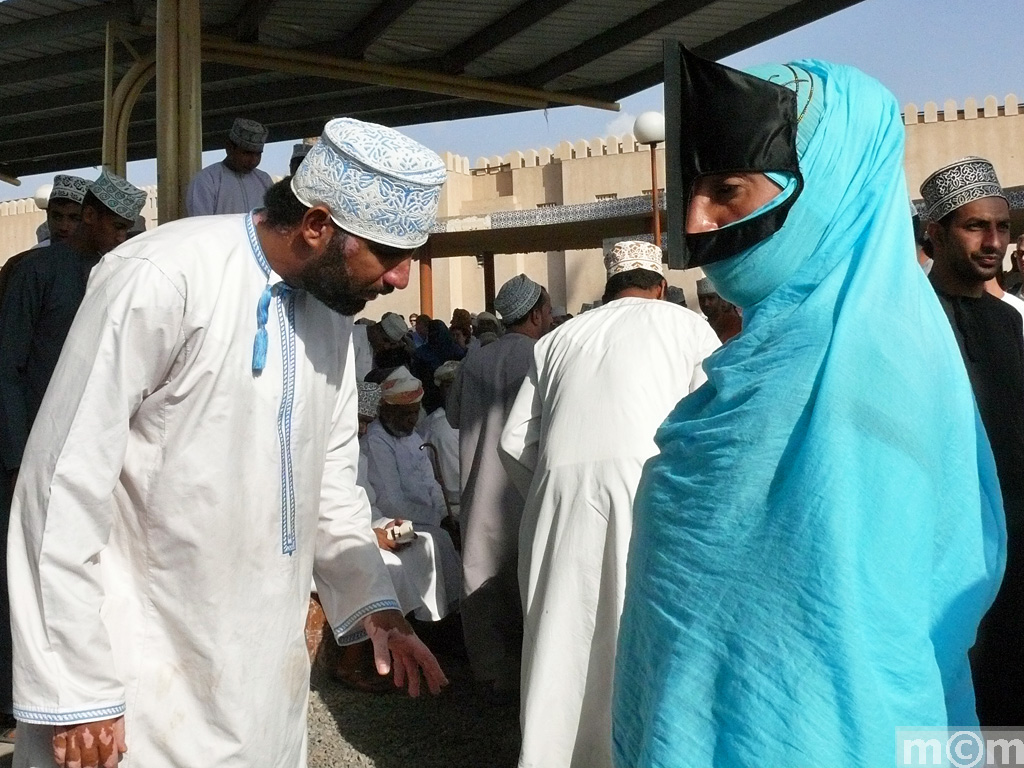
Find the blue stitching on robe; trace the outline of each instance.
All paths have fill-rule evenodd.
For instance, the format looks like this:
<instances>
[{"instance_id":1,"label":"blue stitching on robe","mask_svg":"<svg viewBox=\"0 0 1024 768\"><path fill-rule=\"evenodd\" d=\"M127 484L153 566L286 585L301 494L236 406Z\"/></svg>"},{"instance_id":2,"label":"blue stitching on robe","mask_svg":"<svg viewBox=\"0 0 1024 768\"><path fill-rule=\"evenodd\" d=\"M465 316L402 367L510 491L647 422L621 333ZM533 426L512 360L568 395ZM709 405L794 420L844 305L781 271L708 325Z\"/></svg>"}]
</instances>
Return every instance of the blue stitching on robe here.
<instances>
[{"instance_id":1,"label":"blue stitching on robe","mask_svg":"<svg viewBox=\"0 0 1024 768\"><path fill-rule=\"evenodd\" d=\"M126 705L122 704L94 709L80 710L59 713L20 707L14 707L13 712L15 719L21 722L36 724L63 724L110 719L124 714L126 710Z\"/></svg>"},{"instance_id":2,"label":"blue stitching on robe","mask_svg":"<svg viewBox=\"0 0 1024 768\"><path fill-rule=\"evenodd\" d=\"M258 238L252 213L245 216L245 225L254 259L269 282L259 301L265 302L267 291L277 298L277 310L282 348L282 396L278 416L278 429L281 463L281 520L282 554L292 555L296 548L296 509L291 442L292 413L294 404L296 372L296 350L294 302L294 291L282 281L270 286L269 281L271 270ZM262 372L262 362L257 370L254 353L254 376ZM261 331L266 334L265 328L257 331L257 341Z\"/></svg>"}]
</instances>

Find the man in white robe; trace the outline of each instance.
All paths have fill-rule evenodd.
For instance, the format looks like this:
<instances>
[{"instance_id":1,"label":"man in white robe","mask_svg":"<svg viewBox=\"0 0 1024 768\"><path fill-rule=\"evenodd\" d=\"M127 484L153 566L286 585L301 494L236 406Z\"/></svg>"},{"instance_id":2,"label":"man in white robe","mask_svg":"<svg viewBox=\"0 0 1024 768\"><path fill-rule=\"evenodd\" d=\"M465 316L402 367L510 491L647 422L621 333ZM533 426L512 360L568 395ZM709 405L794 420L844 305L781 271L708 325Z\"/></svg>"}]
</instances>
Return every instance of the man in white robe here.
<instances>
[{"instance_id":1,"label":"man in white robe","mask_svg":"<svg viewBox=\"0 0 1024 768\"><path fill-rule=\"evenodd\" d=\"M368 428L362 444L368 460L368 478L375 491L377 507L387 522L396 519L412 522L415 531L428 535L432 541L438 573L433 577L440 581L445 596L453 604L457 601L461 584L461 563L450 536L441 526L447 514L441 487L435 479L427 450L422 449L424 441L415 430L423 394L421 382L404 367L399 367L381 383L381 404L379 416ZM440 618L449 611L450 605L444 605Z\"/></svg>"},{"instance_id":2,"label":"man in white robe","mask_svg":"<svg viewBox=\"0 0 1024 768\"><path fill-rule=\"evenodd\" d=\"M519 536L519 576L525 615L522 674L522 768L611 768L611 697L617 630L624 597L626 562L632 522L632 503L644 462L655 453L654 432L678 401L705 381L701 361L720 345L714 331L699 315L665 300L660 247L629 240L618 244L606 258L608 279L601 305L553 331L534 347L533 361L502 433L501 451L510 475L527 499Z\"/></svg>"},{"instance_id":3,"label":"man in white robe","mask_svg":"<svg viewBox=\"0 0 1024 768\"><path fill-rule=\"evenodd\" d=\"M517 580L518 534L525 496L509 481L497 452L502 428L531 361L534 343L551 328L550 299L546 289L522 274L504 283L493 302L508 330L501 338L470 353L463 360L446 403L449 424L460 431L461 498L460 525L463 542L463 596L460 604L466 648L476 681L492 689L503 700L518 691L522 633L522 613Z\"/></svg>"},{"instance_id":4,"label":"man in white robe","mask_svg":"<svg viewBox=\"0 0 1024 768\"><path fill-rule=\"evenodd\" d=\"M268 133L266 128L258 122L242 118L235 118L225 147L226 155L224 160L201 170L190 182L186 196L186 209L189 216L247 213L262 206L265 193L273 183L269 175L258 168Z\"/></svg>"},{"instance_id":5,"label":"man in white robe","mask_svg":"<svg viewBox=\"0 0 1024 768\"><path fill-rule=\"evenodd\" d=\"M418 693L420 669L433 692L445 683L442 671L403 618L371 530L369 503L356 484L358 449L350 317L375 296L407 285L411 253L428 238L445 175L444 164L434 153L391 129L344 119L332 120L294 178L271 189L262 213L176 221L133 239L107 255L95 269L25 449L12 512L8 553L15 663L16 766L114 766L128 744L122 767L305 766L309 660L303 635L311 576L339 643L372 639L378 670ZM405 189L407 205L392 205L376 195L378 172Z\"/></svg>"},{"instance_id":6,"label":"man in white robe","mask_svg":"<svg viewBox=\"0 0 1024 768\"><path fill-rule=\"evenodd\" d=\"M453 514L457 517L460 498L459 467L459 432L451 427L448 421L445 407L442 405L422 418L417 428L425 443L430 443L436 451L440 473L443 483L443 491ZM435 370L434 380L441 392L442 402L446 401L461 362L452 360L444 363Z\"/></svg>"}]
</instances>

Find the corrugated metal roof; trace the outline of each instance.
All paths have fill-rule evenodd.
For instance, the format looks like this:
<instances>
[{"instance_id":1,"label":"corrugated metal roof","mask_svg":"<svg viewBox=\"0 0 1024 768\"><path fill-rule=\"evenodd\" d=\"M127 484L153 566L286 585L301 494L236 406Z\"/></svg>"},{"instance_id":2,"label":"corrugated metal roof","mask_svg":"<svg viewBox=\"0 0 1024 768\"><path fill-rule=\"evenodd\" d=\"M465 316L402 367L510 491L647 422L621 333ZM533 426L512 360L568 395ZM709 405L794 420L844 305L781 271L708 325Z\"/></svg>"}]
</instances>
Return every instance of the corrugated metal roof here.
<instances>
[{"instance_id":1,"label":"corrugated metal roof","mask_svg":"<svg viewBox=\"0 0 1024 768\"><path fill-rule=\"evenodd\" d=\"M337 57L499 81L558 93L573 92L613 101L661 80L661 40L678 38L716 59L853 4L860 0L459 0L200 0L204 33L242 42L322 53ZM115 47L115 78L120 78L134 62L133 51L144 55L154 50L156 0L5 0L0 7L0 172L14 176L100 163L105 32L108 21L116 23L120 41ZM343 113L397 125L513 111L517 107L387 87L207 63L203 67L203 124L205 148L222 145L233 114L242 114L265 122L280 140L317 134L325 119ZM128 158L152 157L155 151L154 83L147 84L132 115Z\"/></svg>"}]
</instances>

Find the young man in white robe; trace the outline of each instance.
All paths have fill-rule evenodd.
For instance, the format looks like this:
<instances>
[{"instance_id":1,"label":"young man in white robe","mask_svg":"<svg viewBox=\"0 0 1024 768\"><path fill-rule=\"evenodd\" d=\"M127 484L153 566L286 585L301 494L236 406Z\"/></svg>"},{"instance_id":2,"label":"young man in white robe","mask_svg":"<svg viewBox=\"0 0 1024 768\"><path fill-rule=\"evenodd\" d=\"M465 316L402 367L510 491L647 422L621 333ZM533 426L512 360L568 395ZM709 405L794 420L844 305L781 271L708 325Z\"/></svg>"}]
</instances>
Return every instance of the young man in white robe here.
<instances>
[{"instance_id":1,"label":"young man in white robe","mask_svg":"<svg viewBox=\"0 0 1024 768\"><path fill-rule=\"evenodd\" d=\"M295 176L272 187L263 212L171 222L116 248L96 267L25 449L12 512L8 553L15 655L14 703L19 725L14 765L77 767L169 768L188 765L305 766L309 660L303 634L311 576L339 644L372 639L378 670L418 694L421 670L434 693L447 682L435 659L412 632L401 612L370 526L370 504L357 485L358 445L350 318L376 296L407 285L411 254L427 240L446 173L435 153L391 129L347 119L331 120ZM378 180L385 175L397 198L382 199Z\"/></svg>"},{"instance_id":2,"label":"young man in white robe","mask_svg":"<svg viewBox=\"0 0 1024 768\"><path fill-rule=\"evenodd\" d=\"M189 216L247 213L263 205L264 195L273 182L269 175L258 168L268 133L263 125L255 121L243 118L235 118L226 143L224 160L201 170L190 182L186 196L186 209Z\"/></svg>"},{"instance_id":3,"label":"young man in white robe","mask_svg":"<svg viewBox=\"0 0 1024 768\"><path fill-rule=\"evenodd\" d=\"M434 556L434 572L427 575L425 591L440 596L441 604L436 606L436 616L428 616L427 620L443 618L458 603L461 587L461 563L449 533L441 527L447 515L442 489L435 478L430 458L421 436L415 430L423 394L422 384L404 366L396 369L381 383L381 402L379 416L369 427L361 445L367 458L367 475L376 495L376 506L383 517L374 524L378 528L386 528L395 519L412 522L416 532L430 538Z\"/></svg>"},{"instance_id":4,"label":"young man in white robe","mask_svg":"<svg viewBox=\"0 0 1024 768\"><path fill-rule=\"evenodd\" d=\"M463 596L460 604L466 648L475 679L503 700L517 697L522 641L522 613L517 580L518 534L525 498L509 480L497 452L501 431L532 358L533 346L551 327L551 301L545 288L521 274L504 283L493 301L507 332L495 341L467 354L456 376L446 405L449 424L460 431L461 496L460 525L463 542Z\"/></svg>"},{"instance_id":5,"label":"young man in white robe","mask_svg":"<svg viewBox=\"0 0 1024 768\"><path fill-rule=\"evenodd\" d=\"M618 242L606 257L607 281L603 304L555 330L535 345L531 367L509 415L501 439L501 453L511 478L527 499L519 537L519 576L525 615L522 674L522 768L611 768L612 684L618 624L624 598L626 561L632 523L632 503L644 462L657 452L653 434L677 402L706 381L700 364L720 343L710 325L696 313L667 301L660 248L646 242Z\"/></svg>"}]
</instances>

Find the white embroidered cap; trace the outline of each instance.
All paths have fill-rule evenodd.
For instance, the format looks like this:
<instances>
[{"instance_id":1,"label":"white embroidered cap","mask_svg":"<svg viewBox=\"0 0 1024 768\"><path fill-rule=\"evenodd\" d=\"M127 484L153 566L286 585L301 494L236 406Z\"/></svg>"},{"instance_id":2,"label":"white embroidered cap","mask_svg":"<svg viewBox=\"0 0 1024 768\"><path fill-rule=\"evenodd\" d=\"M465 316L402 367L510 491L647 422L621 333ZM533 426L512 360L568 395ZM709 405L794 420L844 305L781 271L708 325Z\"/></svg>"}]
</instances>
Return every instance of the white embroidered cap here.
<instances>
[{"instance_id":1,"label":"white embroidered cap","mask_svg":"<svg viewBox=\"0 0 1024 768\"><path fill-rule=\"evenodd\" d=\"M69 200L76 203L81 204L90 186L90 182L86 179L80 177L64 174L58 174L54 177L48 201L58 199Z\"/></svg>"},{"instance_id":2,"label":"white embroidered cap","mask_svg":"<svg viewBox=\"0 0 1024 768\"><path fill-rule=\"evenodd\" d=\"M99 176L90 186L90 190L101 203L117 215L132 222L136 221L146 201L146 192L136 187L120 176L104 169Z\"/></svg>"},{"instance_id":3,"label":"white embroidered cap","mask_svg":"<svg viewBox=\"0 0 1024 768\"><path fill-rule=\"evenodd\" d=\"M708 277L705 277L698 280L696 284L698 298L700 296L717 295L717 290Z\"/></svg>"},{"instance_id":4,"label":"white embroidered cap","mask_svg":"<svg viewBox=\"0 0 1024 768\"><path fill-rule=\"evenodd\" d=\"M441 189L447 177L444 163L438 155L412 139L390 128L349 118L340 118L328 122L319 141L310 150L292 178L291 187L297 198L306 206L327 205L333 219L342 229L376 243L403 249L414 249L424 244L435 222Z\"/></svg>"},{"instance_id":5,"label":"white embroidered cap","mask_svg":"<svg viewBox=\"0 0 1024 768\"><path fill-rule=\"evenodd\" d=\"M262 152L268 136L268 129L260 123L254 120L243 118L235 118L229 133L228 139L241 149L254 152Z\"/></svg>"},{"instance_id":6,"label":"white embroidered cap","mask_svg":"<svg viewBox=\"0 0 1024 768\"><path fill-rule=\"evenodd\" d=\"M376 383L361 381L357 382L358 398L358 415L367 418L375 419L378 415L381 396L381 386Z\"/></svg>"},{"instance_id":7,"label":"white embroidered cap","mask_svg":"<svg viewBox=\"0 0 1024 768\"><path fill-rule=\"evenodd\" d=\"M645 269L663 275L662 258L662 252L661 248L651 243L640 241L621 241L614 244L611 250L605 255L604 262L608 278L620 273L637 269Z\"/></svg>"},{"instance_id":8,"label":"white embroidered cap","mask_svg":"<svg viewBox=\"0 0 1024 768\"><path fill-rule=\"evenodd\" d=\"M973 155L961 159L934 172L921 184L920 191L925 202L927 219L937 222L953 211L973 201L988 197L1006 198L993 166L988 160Z\"/></svg>"}]
</instances>

